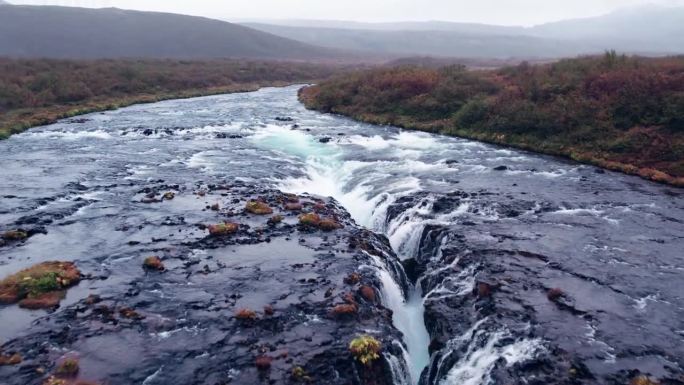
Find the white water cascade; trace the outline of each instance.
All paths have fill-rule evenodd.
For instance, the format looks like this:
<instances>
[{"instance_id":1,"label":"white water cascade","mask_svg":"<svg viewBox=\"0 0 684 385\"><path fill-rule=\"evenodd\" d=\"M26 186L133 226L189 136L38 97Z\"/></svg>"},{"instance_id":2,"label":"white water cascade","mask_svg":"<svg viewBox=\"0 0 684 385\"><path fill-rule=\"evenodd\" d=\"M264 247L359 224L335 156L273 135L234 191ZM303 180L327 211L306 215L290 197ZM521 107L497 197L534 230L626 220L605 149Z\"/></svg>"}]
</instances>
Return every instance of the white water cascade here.
<instances>
[{"instance_id":1,"label":"white water cascade","mask_svg":"<svg viewBox=\"0 0 684 385\"><path fill-rule=\"evenodd\" d=\"M412 178L407 178L387 186L385 191L374 196L370 187L358 175L363 169L387 166L387 162L374 162L350 160L344 160L344 148L336 144L319 144L312 135L278 126L268 126L256 133L253 137L257 145L281 152L284 155L296 158L299 162L304 161L306 172L305 176L275 182L281 190L294 193L306 193L333 197L347 209L357 223L374 231L385 233L388 229L385 225L386 208L399 196L419 189L418 181ZM417 384L421 373L429 362L429 336L424 323L424 312L422 294L420 287L411 288L407 298L383 261L374 256L375 266L371 267L383 284L382 296L386 305L393 311L393 320L395 327L403 333L408 356L411 384ZM407 222L404 229L402 225L393 226L389 235L392 245L398 252L400 258L411 258L409 250L416 250L418 237L404 235L417 231L414 223ZM403 141L411 147L428 145L422 141L423 137L408 138L404 135L394 141ZM370 138L367 143L374 148L388 148L390 143L381 137Z\"/></svg>"}]
</instances>

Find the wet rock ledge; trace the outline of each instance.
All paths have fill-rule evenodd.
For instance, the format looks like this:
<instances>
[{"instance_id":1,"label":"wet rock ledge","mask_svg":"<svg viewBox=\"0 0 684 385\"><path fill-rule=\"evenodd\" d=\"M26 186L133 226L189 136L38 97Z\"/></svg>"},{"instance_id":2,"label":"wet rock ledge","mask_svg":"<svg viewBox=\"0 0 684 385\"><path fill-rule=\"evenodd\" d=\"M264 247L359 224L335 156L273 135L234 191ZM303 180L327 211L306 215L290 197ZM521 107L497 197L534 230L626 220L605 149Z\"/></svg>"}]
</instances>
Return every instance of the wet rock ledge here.
<instances>
[{"instance_id":1,"label":"wet rock ledge","mask_svg":"<svg viewBox=\"0 0 684 385\"><path fill-rule=\"evenodd\" d=\"M128 276L114 271L115 265L98 269L94 263L81 263L82 280L100 279L98 292L72 304L61 306L25 329L26 333L4 343L0 349L0 383L10 385L51 384L310 384L393 384L405 369L400 334L392 325L392 312L383 306L382 287L373 270L384 267L394 274L403 274L385 238L360 229L336 202L309 196L296 196L231 181L215 185L169 186L161 182L144 186L133 199L148 210L157 205L202 206L190 216L166 217L161 224L152 220L138 227L141 233L159 226L180 234L171 241L152 243L139 247L136 241L122 247ZM380 259L386 266L375 266ZM405 284L404 276L395 278Z\"/></svg>"}]
</instances>

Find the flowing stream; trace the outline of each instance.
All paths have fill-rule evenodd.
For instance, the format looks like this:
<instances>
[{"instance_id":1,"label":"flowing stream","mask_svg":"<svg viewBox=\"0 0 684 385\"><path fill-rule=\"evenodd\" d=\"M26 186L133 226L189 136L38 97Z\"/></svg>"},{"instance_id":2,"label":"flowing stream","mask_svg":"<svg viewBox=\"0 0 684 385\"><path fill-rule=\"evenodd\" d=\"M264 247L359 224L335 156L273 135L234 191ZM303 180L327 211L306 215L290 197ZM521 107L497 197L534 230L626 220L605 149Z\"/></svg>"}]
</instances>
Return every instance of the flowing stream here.
<instances>
[{"instance_id":1,"label":"flowing stream","mask_svg":"<svg viewBox=\"0 0 684 385\"><path fill-rule=\"evenodd\" d=\"M505 242L528 246L537 242L545 255L560 254L582 266L586 275L609 281L625 295L615 307L632 309L636 314L645 307L658 316L655 327L676 330L682 343L684 327L672 324L684 316L682 293L684 269L684 191L613 173L597 173L593 167L465 140L360 123L344 118L305 110L296 99L297 87L266 88L257 92L161 102L90 115L30 130L0 143L0 158L3 168L0 184L0 224L12 223L31 214L69 219L68 226L48 226L48 234L34 237L25 247L0 253L0 277L15 271L48 254L80 260L105 253L116 254L121 240L107 229L107 218L146 215L128 210L119 190L106 187L122 180L165 180L171 184L210 178L229 178L265 184L287 191L335 197L350 213L358 224L385 235L401 259L426 258L439 261L440 246L431 245L438 253L425 257L425 229L430 226L477 225L478 234L467 234L476 242L491 242L505 232ZM392 309L395 326L403 333L412 384L418 383L422 371L430 365L430 339L424 318L425 306L430 301L467 294L474 288L473 275L464 271L422 291L421 286L440 271L428 271L407 293L383 265L374 268L383 285L383 301ZM534 340L505 341L505 330L485 336L481 346L460 349L468 353L443 375L443 384L487 384L489 371L499 357L517 363L534 355ZM25 332L27 323L41 314L0 307L1 342ZM438 198L457 190L480 194L463 198L457 206L443 209ZM659 277L630 287L629 280L652 273ZM455 348L465 337L456 334L450 342ZM504 164L506 170L493 169Z\"/></svg>"}]
</instances>

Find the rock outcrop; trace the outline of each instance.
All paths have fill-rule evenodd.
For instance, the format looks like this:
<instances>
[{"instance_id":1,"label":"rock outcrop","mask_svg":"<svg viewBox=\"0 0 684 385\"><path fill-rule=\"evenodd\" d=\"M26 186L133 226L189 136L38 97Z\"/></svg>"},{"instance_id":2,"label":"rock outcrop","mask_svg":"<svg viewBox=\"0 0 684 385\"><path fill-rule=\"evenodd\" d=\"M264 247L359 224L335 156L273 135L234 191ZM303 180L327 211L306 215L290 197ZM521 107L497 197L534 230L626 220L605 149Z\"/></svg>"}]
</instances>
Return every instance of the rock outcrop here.
<instances>
[{"instance_id":1,"label":"rock outcrop","mask_svg":"<svg viewBox=\"0 0 684 385\"><path fill-rule=\"evenodd\" d=\"M2 382L9 385L40 384L57 376L64 352L79 356L77 376L80 381L98 381L113 385L137 383L228 384L274 384L307 383L388 385L397 383L405 370L401 333L392 325L392 312L383 306L382 285L370 269L359 270L359 266L375 266L371 254L391 267L391 273L403 272L386 239L359 228L336 202L311 196L295 197L302 206L301 213L278 209L294 199L278 191L237 183L201 186L202 194L195 199L220 203L220 211L205 209L193 216L195 224L188 224L189 218L178 219L167 225L187 235L158 251L144 263L147 271L164 270L164 274L148 273L127 282L101 281L100 285L115 285L100 296L91 296L42 318L23 337L6 342L1 349L10 357L23 357L21 364L0 366ZM329 221L329 226L302 226L298 215L315 212ZM377 342L365 355L350 347L350 342L362 336ZM169 205L194 196L179 186L173 200L152 204ZM170 186L150 185L141 194L167 190ZM225 231L218 231L213 223L236 224ZM264 215L268 206L279 219ZM140 269L140 255L130 259ZM345 280L350 274L358 278L352 282Z\"/></svg>"}]
</instances>

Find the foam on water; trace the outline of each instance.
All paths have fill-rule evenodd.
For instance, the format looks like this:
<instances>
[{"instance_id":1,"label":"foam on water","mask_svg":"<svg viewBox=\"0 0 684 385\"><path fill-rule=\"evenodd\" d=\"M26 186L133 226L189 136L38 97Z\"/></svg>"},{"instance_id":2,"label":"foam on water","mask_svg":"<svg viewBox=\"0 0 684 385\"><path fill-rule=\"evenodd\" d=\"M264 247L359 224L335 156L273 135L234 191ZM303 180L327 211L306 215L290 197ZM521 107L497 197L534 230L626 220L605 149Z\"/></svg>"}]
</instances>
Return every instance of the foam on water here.
<instances>
[{"instance_id":1,"label":"foam on water","mask_svg":"<svg viewBox=\"0 0 684 385\"><path fill-rule=\"evenodd\" d=\"M390 147L390 143L381 136L377 135L370 137L358 135L354 135L347 138L346 140L348 143L358 145L364 147L365 149L373 151L385 149Z\"/></svg>"},{"instance_id":2,"label":"foam on water","mask_svg":"<svg viewBox=\"0 0 684 385\"><path fill-rule=\"evenodd\" d=\"M396 162L366 162L344 159L344 148L337 144L322 144L309 134L279 126L271 125L257 131L251 138L258 146L302 159L305 165L304 176L282 180L277 183L281 190L296 193L305 193L333 197L347 209L357 223L377 231L387 230L384 225L387 209L397 196L420 189L420 181L410 175L393 181L383 193L374 195L370 186L373 178L387 175L387 168L397 167ZM409 371L412 384L417 383L423 370L429 362L429 336L425 327L423 302L420 288L412 288L407 298L387 266L377 257L371 256L375 261L374 271L382 283L383 302L393 311L393 323L403 334L409 357ZM431 137L415 133L401 133L388 141L409 149L424 149L436 145L435 140ZM389 142L379 136L367 139L357 136L347 142L377 149L390 148ZM403 239L412 228L396 223L391 229L399 243L413 246L417 244L417 239ZM433 166L410 159L399 167L425 170ZM370 167L370 172L361 177L357 176Z\"/></svg>"},{"instance_id":3,"label":"foam on water","mask_svg":"<svg viewBox=\"0 0 684 385\"><path fill-rule=\"evenodd\" d=\"M90 138L95 139L113 139L110 133L103 130L85 131L63 131L49 130L41 131L35 130L37 131L28 131L17 136L20 138L40 138L59 139L73 141Z\"/></svg>"},{"instance_id":4,"label":"foam on water","mask_svg":"<svg viewBox=\"0 0 684 385\"><path fill-rule=\"evenodd\" d=\"M382 290L381 294L384 304L393 311L393 323L404 335L404 342L406 343L409 355L409 369L413 385L417 383L423 370L429 361L429 354L428 347L430 338L425 328L423 315L424 311L420 287L409 294L409 299L405 300L402 290L394 278L390 274L386 265L376 256L366 253L375 263L374 269L382 284Z\"/></svg>"},{"instance_id":5,"label":"foam on water","mask_svg":"<svg viewBox=\"0 0 684 385\"><path fill-rule=\"evenodd\" d=\"M477 323L471 328L460 336L449 341L446 347L458 353L459 360L448 372L447 376L438 384L443 385L479 385L488 384L492 381L490 373L497 361L503 359L507 367L532 359L543 347L541 340L535 339L523 339L510 343L505 343L511 336L507 330L489 331L483 327L487 320L486 318ZM444 365L444 358L439 362L438 367Z\"/></svg>"}]
</instances>

